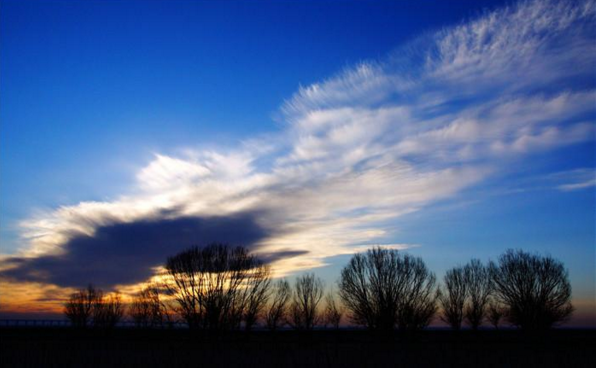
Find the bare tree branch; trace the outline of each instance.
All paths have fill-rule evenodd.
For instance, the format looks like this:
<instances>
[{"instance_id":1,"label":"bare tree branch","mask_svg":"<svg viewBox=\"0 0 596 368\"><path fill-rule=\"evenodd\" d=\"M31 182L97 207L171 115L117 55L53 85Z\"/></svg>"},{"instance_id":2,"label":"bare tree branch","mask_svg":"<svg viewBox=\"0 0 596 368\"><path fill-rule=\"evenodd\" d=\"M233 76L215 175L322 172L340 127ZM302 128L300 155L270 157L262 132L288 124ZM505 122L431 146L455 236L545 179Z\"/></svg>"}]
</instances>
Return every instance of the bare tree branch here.
<instances>
[{"instance_id":1,"label":"bare tree branch","mask_svg":"<svg viewBox=\"0 0 596 368\"><path fill-rule=\"evenodd\" d=\"M134 298L129 308L129 314L137 327L146 328L163 327L164 323L169 321L169 314L165 303L161 299L158 286L151 285L142 289Z\"/></svg>"},{"instance_id":2,"label":"bare tree branch","mask_svg":"<svg viewBox=\"0 0 596 368\"><path fill-rule=\"evenodd\" d=\"M287 318L287 306L292 294L291 287L287 280L278 280L275 284L271 303L267 311L265 319L267 328L272 331L276 330L284 324Z\"/></svg>"},{"instance_id":3,"label":"bare tree branch","mask_svg":"<svg viewBox=\"0 0 596 368\"><path fill-rule=\"evenodd\" d=\"M486 316L486 311L492 291L492 287L490 275L487 267L486 267L477 259L473 259L464 267L465 281L468 292L468 300L466 304L464 314L467 321L469 323L473 330L477 330Z\"/></svg>"},{"instance_id":4,"label":"bare tree branch","mask_svg":"<svg viewBox=\"0 0 596 368\"><path fill-rule=\"evenodd\" d=\"M103 297L101 290L98 290L90 283L87 288L79 291L71 295L64 308L64 313L69 320L70 320L73 327L82 328L87 328L91 321L94 307Z\"/></svg>"},{"instance_id":5,"label":"bare tree branch","mask_svg":"<svg viewBox=\"0 0 596 368\"><path fill-rule=\"evenodd\" d=\"M400 253L396 250L377 247L362 253L355 254L346 267L342 270L339 285L340 296L345 306L350 312L350 317L355 324L363 325L372 330L390 331L396 327L410 330L422 328L429 324L436 311L436 303L437 295L435 287L436 280L434 274L428 270L421 259Z\"/></svg>"},{"instance_id":6,"label":"bare tree branch","mask_svg":"<svg viewBox=\"0 0 596 368\"><path fill-rule=\"evenodd\" d=\"M325 304L326 304L323 318L325 326L330 326L335 329L339 329L340 324L344 313L344 309L336 300L333 292L329 291L325 298Z\"/></svg>"},{"instance_id":7,"label":"bare tree branch","mask_svg":"<svg viewBox=\"0 0 596 368\"><path fill-rule=\"evenodd\" d=\"M121 296L118 292L98 300L93 309L93 323L95 327L102 328L114 328L122 318L124 314L124 306L122 303Z\"/></svg>"},{"instance_id":8,"label":"bare tree branch","mask_svg":"<svg viewBox=\"0 0 596 368\"><path fill-rule=\"evenodd\" d=\"M456 267L447 271L444 277L444 286L442 291L439 296L439 302L442 308L441 319L442 320L450 325L452 329L457 330L461 328L462 321L464 317L464 307L468 293L464 270L462 267Z\"/></svg>"},{"instance_id":9,"label":"bare tree branch","mask_svg":"<svg viewBox=\"0 0 596 368\"><path fill-rule=\"evenodd\" d=\"M498 264L493 263L489 265L491 278L494 283L495 294L499 302L503 303L507 309L507 318L513 324L529 331L539 331L551 328L552 326L565 321L570 317L574 309L570 302L571 294L571 286L568 279L568 272L561 262L549 256L544 257L527 253L520 250L509 250L499 258Z\"/></svg>"},{"instance_id":10,"label":"bare tree branch","mask_svg":"<svg viewBox=\"0 0 596 368\"><path fill-rule=\"evenodd\" d=\"M171 294L175 297L178 304L179 313L192 329L203 329L213 331L220 331L240 328L243 320L249 330L253 326L269 295L270 277L269 266L263 264L256 256L252 255L243 247L233 247L223 244L212 244L204 248L193 247L167 259L166 268L169 277L166 286Z\"/></svg>"},{"instance_id":11,"label":"bare tree branch","mask_svg":"<svg viewBox=\"0 0 596 368\"><path fill-rule=\"evenodd\" d=\"M506 309L499 303L494 299L489 302L487 317L488 320L495 329L498 329L500 324L501 319L506 315Z\"/></svg>"},{"instance_id":12,"label":"bare tree branch","mask_svg":"<svg viewBox=\"0 0 596 368\"><path fill-rule=\"evenodd\" d=\"M295 329L302 330L311 330L321 322L321 315L318 307L323 296L324 288L322 280L313 274L306 274L297 278L295 283L289 315L288 324Z\"/></svg>"}]
</instances>

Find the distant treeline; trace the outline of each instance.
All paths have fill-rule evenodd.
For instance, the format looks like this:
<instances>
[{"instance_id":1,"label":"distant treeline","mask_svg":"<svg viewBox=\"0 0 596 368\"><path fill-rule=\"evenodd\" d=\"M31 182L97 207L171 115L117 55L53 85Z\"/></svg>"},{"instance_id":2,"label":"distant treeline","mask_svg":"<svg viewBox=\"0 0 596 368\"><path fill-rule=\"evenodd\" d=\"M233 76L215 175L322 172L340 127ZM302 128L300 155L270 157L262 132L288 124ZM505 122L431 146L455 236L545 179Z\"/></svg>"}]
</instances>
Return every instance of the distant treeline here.
<instances>
[{"instance_id":1,"label":"distant treeline","mask_svg":"<svg viewBox=\"0 0 596 368\"><path fill-rule=\"evenodd\" d=\"M114 328L126 315L140 328L168 327L183 321L190 329L212 333L236 330L249 331L259 324L272 331L288 326L297 330L312 330L318 327L339 328L342 322L365 327L371 331L388 332L395 330L416 331L427 327L436 316L458 331L464 323L474 330L488 322L497 329L504 322L530 332L544 331L566 321L573 312L568 272L561 262L551 257L527 253L520 250L507 250L497 261L484 264L476 259L447 271L440 286L422 259L396 250L377 247L355 255L342 270L337 285L338 291L325 290L323 281L311 273L299 276L292 285L285 278L273 282L270 267L245 248L219 244L212 244L205 247L193 247L168 258L160 281L141 289L126 308L119 293L107 295L91 285L72 295L65 305L64 312L74 327Z\"/></svg>"}]
</instances>

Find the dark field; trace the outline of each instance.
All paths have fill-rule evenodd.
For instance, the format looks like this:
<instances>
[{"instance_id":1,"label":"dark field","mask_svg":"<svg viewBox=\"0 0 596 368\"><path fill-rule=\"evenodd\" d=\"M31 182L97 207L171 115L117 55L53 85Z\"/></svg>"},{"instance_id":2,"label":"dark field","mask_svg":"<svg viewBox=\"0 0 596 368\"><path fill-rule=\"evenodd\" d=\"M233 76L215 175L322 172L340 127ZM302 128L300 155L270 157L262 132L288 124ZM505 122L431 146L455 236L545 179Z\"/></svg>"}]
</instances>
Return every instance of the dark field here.
<instances>
[{"instance_id":1,"label":"dark field","mask_svg":"<svg viewBox=\"0 0 596 368\"><path fill-rule=\"evenodd\" d=\"M163 367L371 367L401 366L448 367L596 367L596 330L557 330L540 337L527 337L516 331L465 331L458 333L436 330L425 331L414 336L396 334L389 337L372 336L363 331L318 331L310 333L299 333L291 331L271 332L254 332L249 336L241 334L225 336L219 339L207 339L192 335L186 330L151 330L119 329L109 332L91 331L77 331L66 328L1 328L0 367Z\"/></svg>"}]
</instances>

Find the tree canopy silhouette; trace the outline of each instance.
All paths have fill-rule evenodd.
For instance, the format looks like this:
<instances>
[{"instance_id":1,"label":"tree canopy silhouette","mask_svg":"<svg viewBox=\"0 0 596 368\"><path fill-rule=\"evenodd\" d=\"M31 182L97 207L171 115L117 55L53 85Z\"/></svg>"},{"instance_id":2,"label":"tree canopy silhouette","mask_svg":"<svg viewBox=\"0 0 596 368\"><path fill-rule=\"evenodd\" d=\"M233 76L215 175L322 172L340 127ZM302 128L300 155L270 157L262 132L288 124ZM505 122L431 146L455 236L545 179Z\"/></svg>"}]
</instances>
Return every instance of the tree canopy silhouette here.
<instances>
[{"instance_id":1,"label":"tree canopy silhouette","mask_svg":"<svg viewBox=\"0 0 596 368\"><path fill-rule=\"evenodd\" d=\"M86 289L79 290L78 292L73 293L65 304L64 309L64 313L69 320L70 320L73 327L84 328L88 327L92 317L94 307L102 297L101 291L97 290L93 285L89 284Z\"/></svg>"},{"instance_id":2,"label":"tree canopy silhouette","mask_svg":"<svg viewBox=\"0 0 596 368\"><path fill-rule=\"evenodd\" d=\"M64 311L65 315L71 322L73 327L82 328L87 328L91 323L94 327L103 328L114 328L124 315L124 306L122 302L120 294L116 293L105 297L102 290L96 289L93 285L89 284L87 288L74 293L65 304Z\"/></svg>"},{"instance_id":3,"label":"tree canopy silhouette","mask_svg":"<svg viewBox=\"0 0 596 368\"><path fill-rule=\"evenodd\" d=\"M292 290L288 281L284 279L280 279L274 285L272 295L271 302L267 309L265 317L266 325L269 330L274 331L281 327L286 323L288 310L288 303L292 295Z\"/></svg>"},{"instance_id":4,"label":"tree canopy silhouette","mask_svg":"<svg viewBox=\"0 0 596 368\"><path fill-rule=\"evenodd\" d=\"M335 329L338 329L340 325L344 312L343 307L337 302L333 291L329 291L325 298L325 308L323 318L325 326L329 326Z\"/></svg>"},{"instance_id":5,"label":"tree canopy silhouette","mask_svg":"<svg viewBox=\"0 0 596 368\"><path fill-rule=\"evenodd\" d=\"M133 321L136 327L148 328L157 327L161 327L164 323L169 321L169 316L166 305L161 299L158 287L154 285L151 285L141 289L139 293L135 295L129 309L129 314Z\"/></svg>"},{"instance_id":6,"label":"tree canopy silhouette","mask_svg":"<svg viewBox=\"0 0 596 368\"><path fill-rule=\"evenodd\" d=\"M390 331L397 326L401 329L414 330L422 328L428 325L436 312L436 303L437 295L435 287L436 279L433 273L428 270L422 259L405 254L396 250L377 247L362 253L357 253L342 270L339 285L340 296L344 304L351 314L352 321L356 324L365 326L372 330Z\"/></svg>"},{"instance_id":7,"label":"tree canopy silhouette","mask_svg":"<svg viewBox=\"0 0 596 368\"><path fill-rule=\"evenodd\" d=\"M446 272L443 281L444 285L439 297L439 302L442 308L441 319L448 324L455 330L460 330L464 315L464 308L468 294L468 287L463 267L454 267Z\"/></svg>"},{"instance_id":8,"label":"tree canopy silhouette","mask_svg":"<svg viewBox=\"0 0 596 368\"><path fill-rule=\"evenodd\" d=\"M294 287L288 320L289 325L298 330L311 330L321 322L321 313L319 309L319 305L324 293L324 285L321 279L310 273L301 276L297 278Z\"/></svg>"},{"instance_id":9,"label":"tree canopy silhouette","mask_svg":"<svg viewBox=\"0 0 596 368\"><path fill-rule=\"evenodd\" d=\"M496 329L498 329L502 318L505 316L506 311L504 307L497 301L493 299L489 303L487 315L487 318L491 325Z\"/></svg>"},{"instance_id":10,"label":"tree canopy silhouette","mask_svg":"<svg viewBox=\"0 0 596 368\"><path fill-rule=\"evenodd\" d=\"M120 321L124 315L125 310L120 293L115 293L106 297L100 298L93 308L93 323L95 327L102 328L114 328Z\"/></svg>"},{"instance_id":11,"label":"tree canopy silhouette","mask_svg":"<svg viewBox=\"0 0 596 368\"><path fill-rule=\"evenodd\" d=\"M220 331L240 328L242 321L248 329L254 324L256 317L262 310L269 296L268 290L270 283L270 268L259 260L255 255L250 254L246 248L240 247L234 247L224 244L211 244L203 248L194 247L181 252L167 260L165 268L167 272L166 286L177 301L179 313L191 329L203 329L213 331Z\"/></svg>"},{"instance_id":12,"label":"tree canopy silhouette","mask_svg":"<svg viewBox=\"0 0 596 368\"><path fill-rule=\"evenodd\" d=\"M470 325L472 329L477 330L484 320L487 313L487 308L492 291L492 287L491 280L488 268L483 265L479 259L473 259L464 267L465 281L468 292L468 301L465 307L464 314L467 321Z\"/></svg>"},{"instance_id":13,"label":"tree canopy silhouette","mask_svg":"<svg viewBox=\"0 0 596 368\"><path fill-rule=\"evenodd\" d=\"M489 267L491 278L494 284L495 295L499 301L505 305L507 318L511 323L528 331L542 331L568 319L574 310L570 302L571 294L571 286L568 279L568 272L561 262L549 256L543 256L527 253L520 250L508 250L505 254L501 255L497 263L491 263Z\"/></svg>"}]
</instances>

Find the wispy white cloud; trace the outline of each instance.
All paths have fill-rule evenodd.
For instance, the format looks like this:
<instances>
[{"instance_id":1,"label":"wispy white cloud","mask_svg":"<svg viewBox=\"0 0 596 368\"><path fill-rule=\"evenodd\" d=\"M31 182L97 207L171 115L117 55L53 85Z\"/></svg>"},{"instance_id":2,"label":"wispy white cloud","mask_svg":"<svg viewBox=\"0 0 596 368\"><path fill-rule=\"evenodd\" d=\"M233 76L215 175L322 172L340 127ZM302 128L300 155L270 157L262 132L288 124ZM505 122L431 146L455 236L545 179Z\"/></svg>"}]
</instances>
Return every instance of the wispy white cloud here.
<instances>
[{"instance_id":1,"label":"wispy white cloud","mask_svg":"<svg viewBox=\"0 0 596 368\"><path fill-rule=\"evenodd\" d=\"M506 163L567 145L594 140L595 89L593 71L596 55L594 24L596 9L592 1L531 1L513 5L425 37L399 49L383 60L364 62L325 81L301 88L280 107L288 128L269 137L248 140L230 150L189 152L183 157L158 156L137 174L138 183L130 195L104 202L86 202L63 208L23 222L31 245L22 252L27 258L64 250L60 247L77 233L92 236L98 227L108 224L127 223L150 218L229 216L245 212L258 213L257 223L272 234L255 244L259 252L300 251L298 256L278 259L275 265L280 274L323 265L326 257L354 252L362 244L383 243L392 234L387 222L486 181ZM573 190L591 181L563 184L560 190ZM409 245L394 244L398 249Z\"/></svg>"},{"instance_id":2,"label":"wispy white cloud","mask_svg":"<svg viewBox=\"0 0 596 368\"><path fill-rule=\"evenodd\" d=\"M572 191L582 189L584 189L596 186L596 178L593 178L586 181L578 183L560 185L558 188L562 191Z\"/></svg>"},{"instance_id":3,"label":"wispy white cloud","mask_svg":"<svg viewBox=\"0 0 596 368\"><path fill-rule=\"evenodd\" d=\"M550 175L549 178L556 183L556 189L565 192L586 189L596 186L596 168L582 168L573 170L555 173Z\"/></svg>"}]
</instances>

